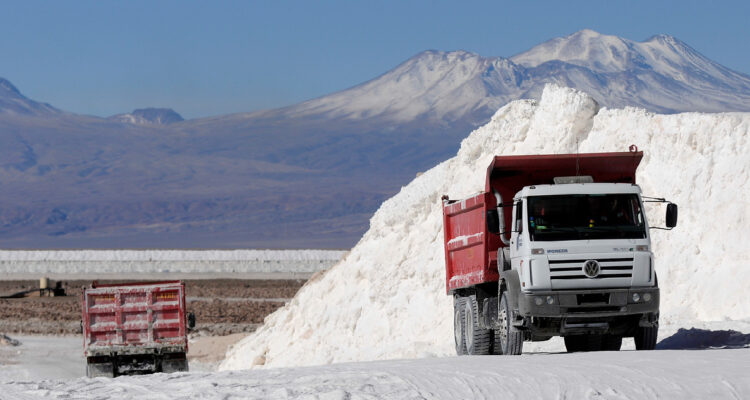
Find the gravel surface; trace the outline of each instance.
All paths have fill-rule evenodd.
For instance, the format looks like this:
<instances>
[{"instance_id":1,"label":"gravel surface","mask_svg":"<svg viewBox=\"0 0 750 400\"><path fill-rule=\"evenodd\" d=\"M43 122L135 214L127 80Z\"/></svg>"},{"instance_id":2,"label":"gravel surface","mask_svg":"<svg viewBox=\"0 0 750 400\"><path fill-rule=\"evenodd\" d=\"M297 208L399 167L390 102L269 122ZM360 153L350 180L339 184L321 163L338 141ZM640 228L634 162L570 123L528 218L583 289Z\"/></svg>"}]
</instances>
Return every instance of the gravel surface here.
<instances>
[{"instance_id":1,"label":"gravel surface","mask_svg":"<svg viewBox=\"0 0 750 400\"><path fill-rule=\"evenodd\" d=\"M304 284L305 280L252 280L216 279L214 280L186 280L187 310L196 314L197 325L191 336L222 335L253 331L262 323L264 318L294 296L297 291ZM61 297L31 297L8 299L0 299L0 333L55 335L77 334L80 330L81 310L80 306L81 288L91 284L91 280L62 282L68 296ZM38 287L39 281L0 281L0 296L5 296ZM123 281L103 281L99 283L123 282Z\"/></svg>"}]
</instances>

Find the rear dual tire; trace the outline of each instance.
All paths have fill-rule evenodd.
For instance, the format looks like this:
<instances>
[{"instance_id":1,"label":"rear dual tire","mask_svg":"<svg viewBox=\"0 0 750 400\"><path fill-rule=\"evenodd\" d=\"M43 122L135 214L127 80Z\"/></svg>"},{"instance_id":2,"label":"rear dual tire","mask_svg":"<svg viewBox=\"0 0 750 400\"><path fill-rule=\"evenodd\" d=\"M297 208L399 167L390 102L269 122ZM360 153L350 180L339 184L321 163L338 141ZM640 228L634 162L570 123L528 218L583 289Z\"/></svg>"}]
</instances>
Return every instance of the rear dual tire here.
<instances>
[{"instance_id":1,"label":"rear dual tire","mask_svg":"<svg viewBox=\"0 0 750 400\"><path fill-rule=\"evenodd\" d=\"M482 328L479 323L478 305L474 296L467 297L455 296L454 301L454 340L457 355L482 355L495 354L518 355L522 353L523 339L523 332L512 325L510 309L506 293L501 294L499 318L501 326L496 330Z\"/></svg>"},{"instance_id":2,"label":"rear dual tire","mask_svg":"<svg viewBox=\"0 0 750 400\"><path fill-rule=\"evenodd\" d=\"M480 326L479 321L478 307L475 296L471 296L465 299L465 309L464 313L465 321L465 341L466 353L470 355L486 355L490 354L493 336L494 332L490 329L485 329Z\"/></svg>"},{"instance_id":3,"label":"rear dual tire","mask_svg":"<svg viewBox=\"0 0 750 400\"><path fill-rule=\"evenodd\" d=\"M456 352L459 356L467 354L466 351L466 347L464 338L465 334L464 320L465 298L458 296L454 297L454 337Z\"/></svg>"},{"instance_id":4,"label":"rear dual tire","mask_svg":"<svg viewBox=\"0 0 750 400\"><path fill-rule=\"evenodd\" d=\"M479 325L478 305L474 296L468 297L457 296L454 300L454 337L456 352L457 355L483 355L490 354L491 350L494 332L492 330L484 329Z\"/></svg>"}]
</instances>

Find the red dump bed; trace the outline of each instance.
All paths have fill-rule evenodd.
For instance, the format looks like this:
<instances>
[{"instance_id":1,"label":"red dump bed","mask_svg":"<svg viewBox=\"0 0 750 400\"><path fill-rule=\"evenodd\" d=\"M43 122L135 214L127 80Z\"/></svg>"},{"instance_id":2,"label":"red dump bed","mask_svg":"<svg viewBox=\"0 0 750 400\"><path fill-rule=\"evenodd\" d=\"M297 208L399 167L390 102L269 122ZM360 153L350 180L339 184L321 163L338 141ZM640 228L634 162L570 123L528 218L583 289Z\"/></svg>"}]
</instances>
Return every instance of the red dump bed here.
<instances>
[{"instance_id":1,"label":"red dump bed","mask_svg":"<svg viewBox=\"0 0 750 400\"><path fill-rule=\"evenodd\" d=\"M629 152L547 155L505 156L496 156L488 167L484 192L464 200L456 201L447 200L444 204L443 213L444 225L444 242L446 265L446 288L448 292L482 283L497 281L499 277L497 267L497 250L502 244L499 235L489 233L486 220L487 211L496 209L497 203L494 192L499 193L506 204L510 204L514 195L524 187L532 185L553 184L554 177L584 175L592 176L594 182L625 183L635 183L635 172L644 153L634 151ZM504 212L505 226L511 227L511 208L507 207Z\"/></svg>"},{"instance_id":2,"label":"red dump bed","mask_svg":"<svg viewBox=\"0 0 750 400\"><path fill-rule=\"evenodd\" d=\"M180 281L168 281L102 285L92 284L92 288L84 288L82 296L82 319L84 339L84 351L87 356L95 355L105 351L114 351L132 353L137 353L141 350L150 351L169 348L187 351L185 300L185 285Z\"/></svg>"}]
</instances>

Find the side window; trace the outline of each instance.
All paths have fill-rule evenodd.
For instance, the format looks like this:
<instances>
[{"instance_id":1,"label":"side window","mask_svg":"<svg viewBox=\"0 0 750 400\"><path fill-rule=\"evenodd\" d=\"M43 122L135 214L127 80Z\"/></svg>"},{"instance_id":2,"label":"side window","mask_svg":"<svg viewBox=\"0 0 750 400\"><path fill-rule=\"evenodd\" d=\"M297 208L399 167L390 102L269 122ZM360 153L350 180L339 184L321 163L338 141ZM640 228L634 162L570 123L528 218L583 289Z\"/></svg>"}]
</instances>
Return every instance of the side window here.
<instances>
[{"instance_id":1,"label":"side window","mask_svg":"<svg viewBox=\"0 0 750 400\"><path fill-rule=\"evenodd\" d=\"M519 202L515 203L515 220L514 225L515 229L514 230L520 233L523 231L522 206L523 202Z\"/></svg>"},{"instance_id":2,"label":"side window","mask_svg":"<svg viewBox=\"0 0 750 400\"><path fill-rule=\"evenodd\" d=\"M635 196L631 196L631 204L633 212L635 216L635 225L642 226L643 226L644 221L643 220L643 216L641 210L640 204L638 200Z\"/></svg>"}]
</instances>

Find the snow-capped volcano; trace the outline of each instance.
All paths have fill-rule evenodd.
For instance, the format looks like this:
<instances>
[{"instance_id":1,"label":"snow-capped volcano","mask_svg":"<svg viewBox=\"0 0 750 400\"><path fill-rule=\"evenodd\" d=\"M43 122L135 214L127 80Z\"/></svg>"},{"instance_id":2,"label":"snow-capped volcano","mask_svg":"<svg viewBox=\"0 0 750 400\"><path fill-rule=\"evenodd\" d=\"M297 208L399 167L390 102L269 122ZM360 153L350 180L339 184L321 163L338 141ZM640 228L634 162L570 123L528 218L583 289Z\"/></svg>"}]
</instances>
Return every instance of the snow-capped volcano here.
<instances>
[{"instance_id":1,"label":"snow-capped volcano","mask_svg":"<svg viewBox=\"0 0 750 400\"><path fill-rule=\"evenodd\" d=\"M604 105L609 107L640 106L653 111L668 112L697 111L717 112L726 111L747 111L750 106L750 76L733 71L707 58L685 43L670 35L656 35L642 42L637 42L615 36L605 35L589 30L582 30L566 37L549 40L523 53L513 56L510 60L530 72L539 79L563 78L566 85L591 92Z\"/></svg>"},{"instance_id":2,"label":"snow-capped volcano","mask_svg":"<svg viewBox=\"0 0 750 400\"><path fill-rule=\"evenodd\" d=\"M292 108L290 114L303 116L322 113L334 118L367 119L383 117L395 121L409 121L425 118L445 123L480 114L490 113L501 105L502 99L498 97L505 85L514 86L522 80L522 70L507 59L483 57L477 54L464 51L445 52L431 50L418 54L380 77L350 89L306 102Z\"/></svg>"},{"instance_id":3,"label":"snow-capped volcano","mask_svg":"<svg viewBox=\"0 0 750 400\"><path fill-rule=\"evenodd\" d=\"M527 68L532 68L553 60L580 66L596 72L605 73L620 72L628 70L650 69L662 74L679 76L678 72L684 73L689 71L693 74L702 71L711 76L744 79L746 85L748 77L730 70L708 59L686 44L673 36L661 34L653 36L642 43L611 35L605 35L586 29L565 37L552 39L520 54L510 57L513 62Z\"/></svg>"},{"instance_id":4,"label":"snow-capped volcano","mask_svg":"<svg viewBox=\"0 0 750 400\"><path fill-rule=\"evenodd\" d=\"M666 35L657 35L641 43L584 29L565 37L552 39L525 52L508 58L483 56L465 51L424 51L388 72L368 82L337 93L302 103L287 109L287 116L323 115L329 118L369 119L382 118L395 122L419 120L434 120L444 123L482 115L486 118L501 105L519 98L538 98L545 83L557 83L589 92L605 107L639 106L654 111L670 113L689 111L750 111L750 76L733 71L710 60L676 38Z\"/></svg>"}]
</instances>

